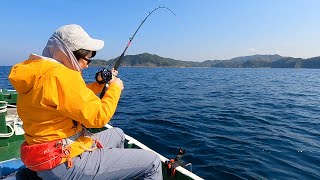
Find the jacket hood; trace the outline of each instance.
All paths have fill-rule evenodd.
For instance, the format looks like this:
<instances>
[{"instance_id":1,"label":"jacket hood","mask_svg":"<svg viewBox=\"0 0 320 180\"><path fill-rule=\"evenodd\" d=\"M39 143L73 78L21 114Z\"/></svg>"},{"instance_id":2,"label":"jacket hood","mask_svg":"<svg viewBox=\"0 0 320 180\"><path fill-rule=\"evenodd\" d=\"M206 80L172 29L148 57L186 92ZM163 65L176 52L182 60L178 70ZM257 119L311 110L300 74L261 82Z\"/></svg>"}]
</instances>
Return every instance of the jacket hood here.
<instances>
[{"instance_id":1,"label":"jacket hood","mask_svg":"<svg viewBox=\"0 0 320 180\"><path fill-rule=\"evenodd\" d=\"M43 51L42 55L46 57L52 58L58 61L63 64L67 67L73 70L79 71L83 70L82 69L78 61L66 43L65 43L56 33L52 35L48 41L46 46Z\"/></svg>"},{"instance_id":2,"label":"jacket hood","mask_svg":"<svg viewBox=\"0 0 320 180\"><path fill-rule=\"evenodd\" d=\"M61 65L59 62L53 59L41 56L34 54L29 55L29 59L23 62L17 64L13 66L9 75L8 78L11 83L18 93L23 94L27 93L32 89L35 84L36 80L43 74L49 70L53 68ZM50 63L47 62L49 61Z\"/></svg>"}]
</instances>

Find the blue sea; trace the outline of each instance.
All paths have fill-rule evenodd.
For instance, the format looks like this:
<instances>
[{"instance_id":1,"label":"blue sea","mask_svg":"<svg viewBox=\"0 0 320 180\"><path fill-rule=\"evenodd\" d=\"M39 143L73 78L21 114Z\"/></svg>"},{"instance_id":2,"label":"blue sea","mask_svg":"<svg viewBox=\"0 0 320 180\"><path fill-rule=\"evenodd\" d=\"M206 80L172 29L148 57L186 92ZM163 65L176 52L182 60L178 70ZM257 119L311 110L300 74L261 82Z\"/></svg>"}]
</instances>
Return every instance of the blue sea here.
<instances>
[{"instance_id":1,"label":"blue sea","mask_svg":"<svg viewBox=\"0 0 320 180\"><path fill-rule=\"evenodd\" d=\"M192 171L205 179L320 179L320 69L230 69L224 68L137 68L121 67L119 76L124 82L125 87L116 113L111 121L112 125L122 128L125 132L161 154L169 158L175 157L180 147L186 149L186 153L182 160L192 163ZM10 67L0 67L0 88L13 89L7 79ZM97 68L89 68L83 72L84 77L87 82L92 82Z\"/></svg>"}]
</instances>

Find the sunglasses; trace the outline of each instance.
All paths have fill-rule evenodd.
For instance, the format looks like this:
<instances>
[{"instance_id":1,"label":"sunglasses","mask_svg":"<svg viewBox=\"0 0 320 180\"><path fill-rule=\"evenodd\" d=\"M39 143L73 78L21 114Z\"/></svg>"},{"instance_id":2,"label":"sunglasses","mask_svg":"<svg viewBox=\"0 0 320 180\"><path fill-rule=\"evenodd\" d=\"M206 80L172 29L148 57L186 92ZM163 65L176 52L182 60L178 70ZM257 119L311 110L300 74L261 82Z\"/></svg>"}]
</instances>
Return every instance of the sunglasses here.
<instances>
[{"instance_id":1,"label":"sunglasses","mask_svg":"<svg viewBox=\"0 0 320 180\"><path fill-rule=\"evenodd\" d=\"M86 57L82 58L86 61L87 61L87 65L89 65L92 60Z\"/></svg>"}]
</instances>

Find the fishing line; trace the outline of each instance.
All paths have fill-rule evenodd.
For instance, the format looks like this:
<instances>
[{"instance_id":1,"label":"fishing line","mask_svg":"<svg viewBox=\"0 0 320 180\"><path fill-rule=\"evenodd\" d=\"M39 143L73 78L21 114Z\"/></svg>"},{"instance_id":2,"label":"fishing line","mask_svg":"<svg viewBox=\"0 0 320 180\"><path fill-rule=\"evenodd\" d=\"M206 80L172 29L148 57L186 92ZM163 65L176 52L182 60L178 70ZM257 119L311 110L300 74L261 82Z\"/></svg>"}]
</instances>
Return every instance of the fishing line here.
<instances>
[{"instance_id":1,"label":"fishing line","mask_svg":"<svg viewBox=\"0 0 320 180\"><path fill-rule=\"evenodd\" d=\"M134 33L132 37L129 38L129 41L126 46L124 50L120 56L115 63L113 67L114 70L118 70L118 69L123 61L124 55L127 50L131 44L132 41L137 33L144 23L149 17L151 14L160 9L165 9L172 13L176 18L176 15L172 10L167 7L163 6L159 6L150 12L149 13L141 22L140 24ZM113 75L110 69L108 69L115 59L111 61L107 67L102 70L100 75L103 80L105 76L106 78L106 84L111 80ZM107 86L105 85L103 89L100 94L100 100L104 96L107 89ZM96 79L97 79L99 75L96 74Z\"/></svg>"}]
</instances>

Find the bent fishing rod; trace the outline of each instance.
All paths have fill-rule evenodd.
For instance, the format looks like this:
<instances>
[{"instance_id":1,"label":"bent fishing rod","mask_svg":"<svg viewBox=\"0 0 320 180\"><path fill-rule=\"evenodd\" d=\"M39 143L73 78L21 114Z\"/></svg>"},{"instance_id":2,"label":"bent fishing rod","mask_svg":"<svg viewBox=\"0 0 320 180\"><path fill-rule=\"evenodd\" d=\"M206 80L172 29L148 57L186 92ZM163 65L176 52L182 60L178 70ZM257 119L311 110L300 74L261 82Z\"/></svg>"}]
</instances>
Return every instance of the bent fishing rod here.
<instances>
[{"instance_id":1,"label":"bent fishing rod","mask_svg":"<svg viewBox=\"0 0 320 180\"><path fill-rule=\"evenodd\" d=\"M169 11L175 16L177 15L170 9L164 6L159 6L149 13L140 24L134 33L132 37L129 38L129 41L126 46L124 50L120 56L115 63L113 67L114 70L118 70L124 58L125 53L131 44L132 41L137 33L141 27L151 14L158 10L159 9L165 9ZM100 99L102 99L107 89L107 85L112 79L114 75L113 76L112 70L108 69L109 68L105 68L98 72L97 72L95 77L97 82L101 84L106 84L103 88L100 94ZM108 67L111 65L114 60L113 60L109 63Z\"/></svg>"}]
</instances>

